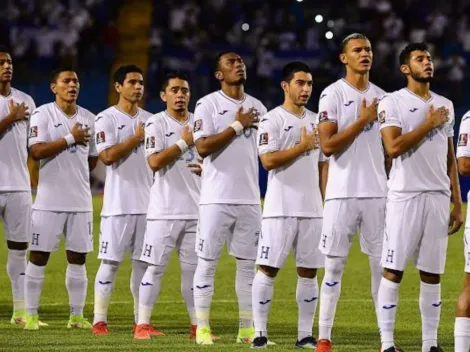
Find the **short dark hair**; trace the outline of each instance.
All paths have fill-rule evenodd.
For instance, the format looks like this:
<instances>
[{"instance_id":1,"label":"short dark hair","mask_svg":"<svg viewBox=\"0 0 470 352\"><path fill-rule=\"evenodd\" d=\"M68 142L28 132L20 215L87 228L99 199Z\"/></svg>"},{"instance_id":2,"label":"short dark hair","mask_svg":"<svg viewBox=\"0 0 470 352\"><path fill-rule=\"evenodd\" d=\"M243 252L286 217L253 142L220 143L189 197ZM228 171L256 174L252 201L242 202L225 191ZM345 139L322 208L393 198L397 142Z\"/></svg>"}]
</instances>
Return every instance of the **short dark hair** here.
<instances>
[{"instance_id":1,"label":"short dark hair","mask_svg":"<svg viewBox=\"0 0 470 352\"><path fill-rule=\"evenodd\" d=\"M8 46L4 45L0 45L0 53L6 53L10 54L10 48Z\"/></svg>"},{"instance_id":2,"label":"short dark hair","mask_svg":"<svg viewBox=\"0 0 470 352\"><path fill-rule=\"evenodd\" d=\"M367 36L361 33L353 33L351 34L350 34L343 39L340 44L340 53L344 53L346 47L349 42L349 41L357 39L369 40Z\"/></svg>"},{"instance_id":3,"label":"short dark hair","mask_svg":"<svg viewBox=\"0 0 470 352\"><path fill-rule=\"evenodd\" d=\"M51 81L49 82L53 83L56 83L59 76L62 72L76 72L76 70L71 67L63 67L61 68L60 68L53 70L50 77Z\"/></svg>"},{"instance_id":4,"label":"short dark hair","mask_svg":"<svg viewBox=\"0 0 470 352\"><path fill-rule=\"evenodd\" d=\"M429 51L428 45L425 43L409 43L400 53L399 58L399 62L400 66L406 64L408 64L411 57L411 53L414 51Z\"/></svg>"},{"instance_id":5,"label":"short dark hair","mask_svg":"<svg viewBox=\"0 0 470 352\"><path fill-rule=\"evenodd\" d=\"M138 66L134 65L123 65L125 66L121 66L114 72L113 77L113 81L122 85L123 85L125 80L128 73L138 73L143 74L143 71Z\"/></svg>"},{"instance_id":6,"label":"short dark hair","mask_svg":"<svg viewBox=\"0 0 470 352\"><path fill-rule=\"evenodd\" d=\"M234 53L234 51L224 51L222 52L221 52L217 55L215 60L214 63L214 72L219 71L220 69L220 59L225 55L230 53Z\"/></svg>"},{"instance_id":7,"label":"short dark hair","mask_svg":"<svg viewBox=\"0 0 470 352\"><path fill-rule=\"evenodd\" d=\"M189 85L189 80L187 76L187 75L182 72L178 71L174 71L166 74L163 82L161 88L161 92L165 92L169 84L169 81L172 79L179 79L187 81Z\"/></svg>"},{"instance_id":8,"label":"short dark hair","mask_svg":"<svg viewBox=\"0 0 470 352\"><path fill-rule=\"evenodd\" d=\"M281 82L284 81L288 83L292 80L296 72L302 72L311 73L311 71L308 65L302 62L301 62L295 61L297 62L291 62L284 66L282 70L281 77Z\"/></svg>"}]
</instances>

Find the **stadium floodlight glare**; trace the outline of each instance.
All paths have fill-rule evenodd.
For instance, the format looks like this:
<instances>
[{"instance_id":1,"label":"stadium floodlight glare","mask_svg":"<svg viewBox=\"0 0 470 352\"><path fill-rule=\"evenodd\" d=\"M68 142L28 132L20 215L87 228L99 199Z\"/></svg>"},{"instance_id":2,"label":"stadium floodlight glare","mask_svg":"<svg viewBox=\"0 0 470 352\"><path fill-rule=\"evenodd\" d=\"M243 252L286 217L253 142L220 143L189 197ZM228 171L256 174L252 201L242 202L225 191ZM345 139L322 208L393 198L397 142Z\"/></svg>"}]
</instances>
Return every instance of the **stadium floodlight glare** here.
<instances>
[{"instance_id":1,"label":"stadium floodlight glare","mask_svg":"<svg viewBox=\"0 0 470 352\"><path fill-rule=\"evenodd\" d=\"M323 22L323 16L320 14L319 14L315 16L315 20L318 24L319 23Z\"/></svg>"},{"instance_id":2,"label":"stadium floodlight glare","mask_svg":"<svg viewBox=\"0 0 470 352\"><path fill-rule=\"evenodd\" d=\"M327 25L329 28L333 28L334 26L334 21L333 20L329 20L327 23Z\"/></svg>"},{"instance_id":3,"label":"stadium floodlight glare","mask_svg":"<svg viewBox=\"0 0 470 352\"><path fill-rule=\"evenodd\" d=\"M297 0L297 2L302 2L304 0Z\"/></svg>"},{"instance_id":4,"label":"stadium floodlight glare","mask_svg":"<svg viewBox=\"0 0 470 352\"><path fill-rule=\"evenodd\" d=\"M247 23L243 23L241 27L242 30L244 31L248 31L250 29L250 25Z\"/></svg>"},{"instance_id":5,"label":"stadium floodlight glare","mask_svg":"<svg viewBox=\"0 0 470 352\"><path fill-rule=\"evenodd\" d=\"M330 39L329 40L333 38L333 32L329 31L328 30L325 34L326 39Z\"/></svg>"}]
</instances>

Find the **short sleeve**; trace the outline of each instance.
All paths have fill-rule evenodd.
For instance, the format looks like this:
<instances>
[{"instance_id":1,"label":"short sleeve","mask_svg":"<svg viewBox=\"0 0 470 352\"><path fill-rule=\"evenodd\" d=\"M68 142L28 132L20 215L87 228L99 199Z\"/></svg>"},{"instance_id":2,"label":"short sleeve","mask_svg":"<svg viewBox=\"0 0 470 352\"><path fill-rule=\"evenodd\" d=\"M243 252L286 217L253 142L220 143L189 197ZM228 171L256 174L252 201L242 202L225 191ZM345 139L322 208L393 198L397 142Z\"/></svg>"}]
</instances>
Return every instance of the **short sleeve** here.
<instances>
[{"instance_id":1,"label":"short sleeve","mask_svg":"<svg viewBox=\"0 0 470 352\"><path fill-rule=\"evenodd\" d=\"M164 148L164 136L163 126L154 119L152 118L147 121L145 128L145 153L147 158L156 153L161 152Z\"/></svg>"},{"instance_id":2,"label":"short sleeve","mask_svg":"<svg viewBox=\"0 0 470 352\"><path fill-rule=\"evenodd\" d=\"M332 122L337 123L338 119L337 104L334 92L330 89L325 89L321 94L319 100L319 104L318 123L327 122Z\"/></svg>"},{"instance_id":3,"label":"short sleeve","mask_svg":"<svg viewBox=\"0 0 470 352\"><path fill-rule=\"evenodd\" d=\"M271 117L265 116L267 117L262 118L259 125L258 136L258 152L260 156L266 153L277 151L279 150L279 131L274 120L272 116Z\"/></svg>"},{"instance_id":4,"label":"short sleeve","mask_svg":"<svg viewBox=\"0 0 470 352\"><path fill-rule=\"evenodd\" d=\"M97 152L100 153L105 150L115 145L117 140L116 131L114 124L112 119L102 115L98 115L95 120L95 136L94 140Z\"/></svg>"},{"instance_id":5,"label":"short sleeve","mask_svg":"<svg viewBox=\"0 0 470 352\"><path fill-rule=\"evenodd\" d=\"M35 109L36 111L36 105L34 101L31 97L28 97L27 102L26 101L28 108L28 109L30 113L34 111Z\"/></svg>"},{"instance_id":6,"label":"short sleeve","mask_svg":"<svg viewBox=\"0 0 470 352\"><path fill-rule=\"evenodd\" d=\"M461 121L458 140L457 147L457 158L464 157L470 157L470 145L469 141L470 129L470 111L464 115L464 116Z\"/></svg>"},{"instance_id":7,"label":"short sleeve","mask_svg":"<svg viewBox=\"0 0 470 352\"><path fill-rule=\"evenodd\" d=\"M48 119L43 110L35 110L31 115L30 119L29 140L29 147L35 144L49 142L50 138L48 131L48 125L47 123Z\"/></svg>"},{"instance_id":8,"label":"short sleeve","mask_svg":"<svg viewBox=\"0 0 470 352\"><path fill-rule=\"evenodd\" d=\"M385 96L380 102L378 106L378 120L380 124L380 129L387 127L397 127L401 128L402 126L400 118L398 112L398 110L395 105L393 99L389 96Z\"/></svg>"},{"instance_id":9,"label":"short sleeve","mask_svg":"<svg viewBox=\"0 0 470 352\"><path fill-rule=\"evenodd\" d=\"M193 137L195 143L198 139L210 136L216 134L213 122L213 115L212 108L207 101L199 101L196 105L194 116Z\"/></svg>"},{"instance_id":10,"label":"short sleeve","mask_svg":"<svg viewBox=\"0 0 470 352\"><path fill-rule=\"evenodd\" d=\"M96 145L96 139L94 138L90 138L89 145L89 157L94 157L98 156L98 153ZM96 133L95 116L93 115L91 115L90 122L91 120L90 129L90 135L95 137Z\"/></svg>"},{"instance_id":11,"label":"short sleeve","mask_svg":"<svg viewBox=\"0 0 470 352\"><path fill-rule=\"evenodd\" d=\"M454 135L455 116L454 108L452 103L450 103L449 110L449 121L446 125L446 129L447 137L452 138Z\"/></svg>"}]
</instances>

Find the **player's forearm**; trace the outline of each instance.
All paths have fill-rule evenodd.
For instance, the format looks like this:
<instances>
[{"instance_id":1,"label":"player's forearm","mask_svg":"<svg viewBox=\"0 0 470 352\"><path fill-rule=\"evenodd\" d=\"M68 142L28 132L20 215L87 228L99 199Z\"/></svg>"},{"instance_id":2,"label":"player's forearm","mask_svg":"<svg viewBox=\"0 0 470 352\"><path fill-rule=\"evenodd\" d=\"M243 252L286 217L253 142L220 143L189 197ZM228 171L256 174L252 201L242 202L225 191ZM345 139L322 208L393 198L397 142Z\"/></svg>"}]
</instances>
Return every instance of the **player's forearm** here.
<instances>
[{"instance_id":1,"label":"player's forearm","mask_svg":"<svg viewBox=\"0 0 470 352\"><path fill-rule=\"evenodd\" d=\"M90 172L94 170L96 166L98 161L98 157L97 157L91 156L93 157L89 157L88 160L89 170Z\"/></svg>"},{"instance_id":2,"label":"player's forearm","mask_svg":"<svg viewBox=\"0 0 470 352\"><path fill-rule=\"evenodd\" d=\"M426 136L433 128L432 124L427 120L412 131L398 136L391 141L387 142L384 141L385 147L388 154L391 158L396 158L406 153L418 145Z\"/></svg>"},{"instance_id":3,"label":"player's forearm","mask_svg":"<svg viewBox=\"0 0 470 352\"><path fill-rule=\"evenodd\" d=\"M325 200L326 190L328 175L329 162L320 162L318 163L319 169L319 184L322 198L323 202Z\"/></svg>"},{"instance_id":4,"label":"player's forearm","mask_svg":"<svg viewBox=\"0 0 470 352\"><path fill-rule=\"evenodd\" d=\"M269 171L278 168L282 167L292 162L301 155L306 152L306 148L302 144L298 144L293 147L286 150L281 151L277 151L264 154L261 157L261 162L264 168Z\"/></svg>"},{"instance_id":5,"label":"player's forearm","mask_svg":"<svg viewBox=\"0 0 470 352\"><path fill-rule=\"evenodd\" d=\"M221 132L217 134L203 138L201 138L196 141L196 147L198 152L200 156L204 158L222 149L228 145L233 139L236 135L235 131L232 127L228 127L228 128Z\"/></svg>"},{"instance_id":6,"label":"player's forearm","mask_svg":"<svg viewBox=\"0 0 470 352\"><path fill-rule=\"evenodd\" d=\"M470 176L470 157L460 157L458 160L458 170L461 176Z\"/></svg>"},{"instance_id":7,"label":"player's forearm","mask_svg":"<svg viewBox=\"0 0 470 352\"><path fill-rule=\"evenodd\" d=\"M456 206L461 206L462 203L460 187L458 175L457 165L456 158L453 152L453 147L451 152L449 151L447 160L448 162L448 175L450 180L451 188L451 202Z\"/></svg>"},{"instance_id":8,"label":"player's forearm","mask_svg":"<svg viewBox=\"0 0 470 352\"><path fill-rule=\"evenodd\" d=\"M58 154L67 149L68 146L65 138L62 138L52 142L40 143L32 145L30 148L31 157L35 160L39 160L52 157Z\"/></svg>"},{"instance_id":9,"label":"player's forearm","mask_svg":"<svg viewBox=\"0 0 470 352\"><path fill-rule=\"evenodd\" d=\"M107 149L100 153L99 157L102 162L106 165L111 165L116 162L129 156L132 152L141 142L139 138L135 136L132 136L125 141L121 143L115 145Z\"/></svg>"},{"instance_id":10,"label":"player's forearm","mask_svg":"<svg viewBox=\"0 0 470 352\"><path fill-rule=\"evenodd\" d=\"M176 160L182 155L182 150L176 144L158 153L150 155L147 159L147 161L151 169L156 172L165 167Z\"/></svg>"},{"instance_id":11,"label":"player's forearm","mask_svg":"<svg viewBox=\"0 0 470 352\"><path fill-rule=\"evenodd\" d=\"M0 120L0 134L2 134L8 130L9 126L13 124L15 121L14 117L11 115L7 115L6 117Z\"/></svg>"},{"instance_id":12,"label":"player's forearm","mask_svg":"<svg viewBox=\"0 0 470 352\"><path fill-rule=\"evenodd\" d=\"M345 129L340 132L333 134L330 138L326 139L322 139L320 134L320 141L323 153L328 157L341 152L348 147L363 130L367 123L366 119L359 119Z\"/></svg>"}]
</instances>

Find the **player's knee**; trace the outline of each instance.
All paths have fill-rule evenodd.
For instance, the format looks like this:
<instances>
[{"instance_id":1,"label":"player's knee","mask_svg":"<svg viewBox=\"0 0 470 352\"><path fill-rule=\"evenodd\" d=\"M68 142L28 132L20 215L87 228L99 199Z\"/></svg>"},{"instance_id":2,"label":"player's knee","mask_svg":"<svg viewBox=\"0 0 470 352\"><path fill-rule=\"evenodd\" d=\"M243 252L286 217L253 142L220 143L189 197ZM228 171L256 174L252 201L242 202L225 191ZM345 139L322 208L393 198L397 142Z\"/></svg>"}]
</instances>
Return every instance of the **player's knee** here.
<instances>
[{"instance_id":1,"label":"player's knee","mask_svg":"<svg viewBox=\"0 0 470 352\"><path fill-rule=\"evenodd\" d=\"M217 264L217 260L211 260L202 258L198 258L198 261L197 268L203 275L208 276L214 276L215 274Z\"/></svg>"},{"instance_id":2,"label":"player's knee","mask_svg":"<svg viewBox=\"0 0 470 352\"><path fill-rule=\"evenodd\" d=\"M7 241L7 245L8 249L13 250L27 250L28 246L28 243L24 242L21 242Z\"/></svg>"},{"instance_id":3,"label":"player's knee","mask_svg":"<svg viewBox=\"0 0 470 352\"><path fill-rule=\"evenodd\" d=\"M46 252L35 251L31 251L30 253L29 260L31 263L37 266L46 266L50 256L50 253Z\"/></svg>"},{"instance_id":4,"label":"player's knee","mask_svg":"<svg viewBox=\"0 0 470 352\"><path fill-rule=\"evenodd\" d=\"M400 283L403 277L403 272L401 271L385 268L384 271L383 277L388 280L396 283Z\"/></svg>"},{"instance_id":5,"label":"player's knee","mask_svg":"<svg viewBox=\"0 0 470 352\"><path fill-rule=\"evenodd\" d=\"M267 276L271 278L275 278L277 275L280 269L272 267L263 265L259 265L258 271L259 270L262 272Z\"/></svg>"},{"instance_id":6,"label":"player's knee","mask_svg":"<svg viewBox=\"0 0 470 352\"><path fill-rule=\"evenodd\" d=\"M439 284L440 282L440 276L439 274L435 274L422 271L420 271L420 277L421 281L427 284Z\"/></svg>"},{"instance_id":7,"label":"player's knee","mask_svg":"<svg viewBox=\"0 0 470 352\"><path fill-rule=\"evenodd\" d=\"M312 279L316 277L317 273L317 269L316 269L297 267L297 272L298 276L304 278L308 278Z\"/></svg>"},{"instance_id":8,"label":"player's knee","mask_svg":"<svg viewBox=\"0 0 470 352\"><path fill-rule=\"evenodd\" d=\"M69 264L82 265L84 265L86 262L86 253L79 253L70 251L66 251L67 256L67 260Z\"/></svg>"},{"instance_id":9,"label":"player's knee","mask_svg":"<svg viewBox=\"0 0 470 352\"><path fill-rule=\"evenodd\" d=\"M343 274L346 262L346 257L327 256L325 260L325 273L339 278Z\"/></svg>"}]
</instances>

